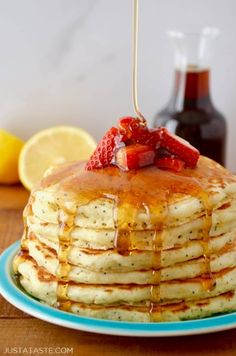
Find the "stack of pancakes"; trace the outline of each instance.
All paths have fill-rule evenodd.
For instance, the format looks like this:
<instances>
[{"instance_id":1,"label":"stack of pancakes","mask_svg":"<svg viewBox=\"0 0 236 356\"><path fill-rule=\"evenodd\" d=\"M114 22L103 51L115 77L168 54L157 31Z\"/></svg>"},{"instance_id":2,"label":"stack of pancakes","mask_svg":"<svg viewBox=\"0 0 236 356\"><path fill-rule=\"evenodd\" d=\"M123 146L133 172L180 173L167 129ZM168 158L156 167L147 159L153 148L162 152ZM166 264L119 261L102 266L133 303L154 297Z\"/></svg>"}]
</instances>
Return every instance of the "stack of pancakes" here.
<instances>
[{"instance_id":1,"label":"stack of pancakes","mask_svg":"<svg viewBox=\"0 0 236 356\"><path fill-rule=\"evenodd\" d=\"M236 178L221 166L209 159L201 157L196 168L177 173L150 167L124 173L115 166L93 171L86 171L83 163L69 163L54 169L33 191L24 212L25 227L20 253L15 257L14 268L24 289L32 296L57 308L81 315L117 320L148 322L182 320L206 317L214 314L236 310Z\"/></svg>"}]
</instances>

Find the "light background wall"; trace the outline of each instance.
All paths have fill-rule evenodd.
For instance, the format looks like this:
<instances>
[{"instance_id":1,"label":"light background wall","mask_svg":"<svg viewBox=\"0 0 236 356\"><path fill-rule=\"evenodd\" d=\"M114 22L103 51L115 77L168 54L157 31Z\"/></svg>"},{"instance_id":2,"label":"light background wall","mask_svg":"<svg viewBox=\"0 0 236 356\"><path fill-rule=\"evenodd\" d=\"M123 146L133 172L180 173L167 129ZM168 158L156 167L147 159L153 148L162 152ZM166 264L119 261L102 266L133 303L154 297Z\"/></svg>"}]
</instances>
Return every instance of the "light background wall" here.
<instances>
[{"instance_id":1,"label":"light background wall","mask_svg":"<svg viewBox=\"0 0 236 356\"><path fill-rule=\"evenodd\" d=\"M58 124L68 124L77 125L86 129L98 140L102 133L121 116L133 113L131 97L131 26L132 0L0 0L0 126L8 129L26 139L39 129ZM165 33L169 29L176 28L185 29L199 28L207 25L220 27L222 33L217 42L212 68L212 97L218 108L226 115L229 127L228 148L228 166L236 172L236 0L140 0L140 50L139 73L139 99L142 110L151 123L155 113L164 105L169 97L172 83L173 61L173 51Z\"/></svg>"}]
</instances>

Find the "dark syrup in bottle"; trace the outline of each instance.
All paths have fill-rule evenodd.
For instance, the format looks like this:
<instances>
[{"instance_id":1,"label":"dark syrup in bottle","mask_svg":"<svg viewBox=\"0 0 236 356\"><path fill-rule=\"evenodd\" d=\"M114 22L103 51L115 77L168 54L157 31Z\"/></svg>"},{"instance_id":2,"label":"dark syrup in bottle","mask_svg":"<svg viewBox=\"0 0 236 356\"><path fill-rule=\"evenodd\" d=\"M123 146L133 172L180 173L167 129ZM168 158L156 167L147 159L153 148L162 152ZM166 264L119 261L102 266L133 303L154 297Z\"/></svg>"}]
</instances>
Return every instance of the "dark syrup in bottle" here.
<instances>
[{"instance_id":1,"label":"dark syrup in bottle","mask_svg":"<svg viewBox=\"0 0 236 356\"><path fill-rule=\"evenodd\" d=\"M210 97L209 84L209 79L210 73L209 69L200 69L196 66L189 65L185 71L177 70L175 72L174 89L170 100L167 106L155 116L154 127L165 126L172 132L187 140L199 150L201 154L211 158L223 165L225 164L226 130L226 121L224 117L214 106Z\"/></svg>"}]
</instances>

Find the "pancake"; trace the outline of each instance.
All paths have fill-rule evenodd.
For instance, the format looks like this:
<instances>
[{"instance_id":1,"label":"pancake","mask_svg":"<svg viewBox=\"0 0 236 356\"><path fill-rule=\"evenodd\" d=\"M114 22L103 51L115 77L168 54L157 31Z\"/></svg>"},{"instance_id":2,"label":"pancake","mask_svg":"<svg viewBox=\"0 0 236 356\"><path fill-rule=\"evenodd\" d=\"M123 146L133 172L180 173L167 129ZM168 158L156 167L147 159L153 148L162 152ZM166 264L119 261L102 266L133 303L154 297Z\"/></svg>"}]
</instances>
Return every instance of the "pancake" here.
<instances>
[{"instance_id":1,"label":"pancake","mask_svg":"<svg viewBox=\"0 0 236 356\"><path fill-rule=\"evenodd\" d=\"M146 251L134 250L130 253L126 255L119 254L117 251L109 250L104 251L96 250L84 250L71 246L68 256L68 263L74 268L77 266L84 268L92 272L110 273L114 272L118 280L118 272L125 273L132 271L151 271L155 259L157 263L157 268L161 268L161 271L166 278L170 279L179 278L179 265L182 271L189 266L196 266L201 266L200 272L205 273L205 260L201 257L204 251L201 242L192 242L186 246L164 251L161 253L161 260L159 252L154 253L151 251ZM30 256L36 261L38 265L45 267L46 265L49 272L56 275L59 263L57 256L57 252L41 242L34 237L26 240L24 245L28 250ZM221 247L223 245L210 246L211 256L209 257L212 271L214 272L227 267L232 266L232 263L236 262L236 231L235 231L233 240L227 242L227 246ZM173 264L166 266L166 262ZM178 277L172 277L173 273ZM217 239L220 243L222 238Z\"/></svg>"},{"instance_id":2,"label":"pancake","mask_svg":"<svg viewBox=\"0 0 236 356\"><path fill-rule=\"evenodd\" d=\"M201 278L190 278L182 280L175 280L164 282L159 285L152 286L144 284L131 284L127 285L124 283L110 285L106 284L92 283L86 279L86 283L62 283L63 291L63 300L68 300L82 302L88 304L99 304L108 305L116 303L128 303L132 305L136 303L145 302L156 301L154 290L160 288L159 302L163 303L180 301L185 300L198 300L203 298L212 297L228 292L233 288L236 289L236 268L227 268L218 273L213 274L214 278L214 289L209 290L209 279L204 279L204 285ZM50 304L55 304L57 300L58 286L58 282L54 276L49 274L43 267L37 268L35 262L26 257L19 265L18 269L21 274L21 283L29 294L36 296L41 300Z\"/></svg>"},{"instance_id":3,"label":"pancake","mask_svg":"<svg viewBox=\"0 0 236 356\"><path fill-rule=\"evenodd\" d=\"M81 228L102 229L115 229L115 223L113 214L115 203L111 198L100 198L89 202L84 205L75 205L72 200L67 202L66 207L67 211L74 216L74 225ZM205 214L204 200L202 196L196 197L187 196L185 197L179 194L175 194L170 201L168 207L168 215L166 218L166 224L169 226L178 226L198 218ZM67 218L60 206L58 202L62 198L55 196L53 191L49 190L36 192L32 204L32 210L35 217L46 223L58 224L58 220L64 221ZM214 190L214 185L210 184L208 188L209 194L209 205L212 205L213 211L222 205L231 203L233 199L234 205L230 210L235 212L236 182L231 182L224 187ZM150 230L157 228L151 224L149 211L141 206L135 213L135 220L127 219L126 223L135 230L141 230L146 229ZM133 210L128 203L124 208L126 210Z\"/></svg>"},{"instance_id":4,"label":"pancake","mask_svg":"<svg viewBox=\"0 0 236 356\"><path fill-rule=\"evenodd\" d=\"M162 235L162 249L166 249L171 248L176 245L181 245L195 239L201 239L205 224L205 217L201 217L176 227L166 228L165 231L145 230L132 230L129 232L130 246L131 249L152 250L153 239L155 235L159 236ZM81 228L75 226L68 232L77 245L83 248L100 249L110 249L114 247L115 230L101 228L103 229ZM232 231L236 226L236 219L235 221L236 212L235 201L232 205L217 210L212 213L212 221L211 228L209 232L209 237L220 235ZM27 219L27 224L34 235L39 236L45 235L53 241L58 241L58 237L60 232L60 228L59 224L45 223L34 216Z\"/></svg>"},{"instance_id":5,"label":"pancake","mask_svg":"<svg viewBox=\"0 0 236 356\"><path fill-rule=\"evenodd\" d=\"M152 306L151 313L150 312L150 308L145 307L117 306L106 308L98 306L75 303L66 303L59 308L80 315L106 319L136 322L157 322L180 321L192 319L197 319L211 316L219 313L219 310L224 313L235 311L236 307L236 296L234 292L229 292L213 298L209 298L197 301L177 303L175 304Z\"/></svg>"},{"instance_id":6,"label":"pancake","mask_svg":"<svg viewBox=\"0 0 236 356\"><path fill-rule=\"evenodd\" d=\"M65 164L52 170L33 191L24 212L24 221L25 227L21 245L21 251L14 261L14 268L24 289L31 295L48 304L64 310L82 315L119 320L156 322L160 321L181 320L204 317L218 313L236 310L236 178L225 169L210 159L201 156L197 168L176 173L162 170L152 167L148 167L136 171L124 172L114 166L100 170L86 171L83 163L74 162Z\"/></svg>"},{"instance_id":7,"label":"pancake","mask_svg":"<svg viewBox=\"0 0 236 356\"><path fill-rule=\"evenodd\" d=\"M21 275L20 280L22 285L28 293L40 300L46 301L48 304L63 310L71 312L79 315L106 319L137 322L144 322L173 321L186 320L211 316L220 312L223 313L234 311L236 308L236 294L234 291L223 293L215 297L210 297L196 300L186 301L177 301L174 303L164 304L144 305L146 303L130 304L130 293L129 296L129 304L110 304L108 305L100 304L78 303L71 300L58 302L54 292L56 283L55 281L45 283L41 282L40 287L35 284L36 279L33 284L26 278ZM139 298L139 292L143 293L143 289L134 290L133 296L135 297L134 301L143 298ZM86 300L85 296L90 294L82 293L80 288L79 295L83 300ZM71 298L76 299L73 294L74 290L70 288ZM126 298L123 292L123 300ZM45 299L44 295L48 296Z\"/></svg>"}]
</instances>

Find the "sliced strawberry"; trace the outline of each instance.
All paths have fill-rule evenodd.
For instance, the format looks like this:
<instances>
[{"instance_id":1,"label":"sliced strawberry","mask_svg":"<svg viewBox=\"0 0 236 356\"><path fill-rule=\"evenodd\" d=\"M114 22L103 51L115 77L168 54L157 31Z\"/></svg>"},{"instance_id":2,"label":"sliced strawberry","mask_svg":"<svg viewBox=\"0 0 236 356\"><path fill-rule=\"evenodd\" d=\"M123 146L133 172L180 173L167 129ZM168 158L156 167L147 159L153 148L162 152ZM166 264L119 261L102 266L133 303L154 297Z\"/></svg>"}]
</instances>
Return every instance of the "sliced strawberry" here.
<instances>
[{"instance_id":1,"label":"sliced strawberry","mask_svg":"<svg viewBox=\"0 0 236 356\"><path fill-rule=\"evenodd\" d=\"M132 133L141 129L146 129L147 131L147 124L146 120L143 120L138 118L127 116L128 117L123 117L118 120L118 127L120 130L121 134L126 134L128 137L129 138L131 137Z\"/></svg>"},{"instance_id":2,"label":"sliced strawberry","mask_svg":"<svg viewBox=\"0 0 236 356\"><path fill-rule=\"evenodd\" d=\"M85 169L90 170L96 169L99 168L103 168L110 165L114 156L115 151L120 147L121 139L121 137L118 129L114 127L112 127L112 128L108 130L102 139L99 143L96 149L93 154L90 158L86 165Z\"/></svg>"},{"instance_id":3,"label":"sliced strawberry","mask_svg":"<svg viewBox=\"0 0 236 356\"><path fill-rule=\"evenodd\" d=\"M146 166L150 165L154 163L155 156L155 152L154 149L146 145L137 144L133 144L128 146L120 148L116 153L116 165L123 170L126 171L133 169L137 169Z\"/></svg>"},{"instance_id":4,"label":"sliced strawberry","mask_svg":"<svg viewBox=\"0 0 236 356\"><path fill-rule=\"evenodd\" d=\"M146 137L144 142L141 142L156 149L158 149L160 147L162 134L162 129L158 128L153 128L155 129L149 129L149 133Z\"/></svg>"},{"instance_id":5,"label":"sliced strawberry","mask_svg":"<svg viewBox=\"0 0 236 356\"><path fill-rule=\"evenodd\" d=\"M122 141L127 145L135 143L142 143L144 144L146 140L149 135L149 130L148 130L146 121L138 118L130 117L124 117L120 119L119 118L118 124L119 130L122 136Z\"/></svg>"},{"instance_id":6,"label":"sliced strawberry","mask_svg":"<svg viewBox=\"0 0 236 356\"><path fill-rule=\"evenodd\" d=\"M163 157L161 158L156 158L155 163L156 167L163 169L173 170L174 171L178 172L182 171L185 167L185 162L179 159L170 157Z\"/></svg>"},{"instance_id":7,"label":"sliced strawberry","mask_svg":"<svg viewBox=\"0 0 236 356\"><path fill-rule=\"evenodd\" d=\"M162 147L161 147L157 149L156 152L156 158L164 158L166 157L177 158L176 156L166 149Z\"/></svg>"},{"instance_id":8,"label":"sliced strawberry","mask_svg":"<svg viewBox=\"0 0 236 356\"><path fill-rule=\"evenodd\" d=\"M188 167L194 168L196 165L200 155L199 151L188 142L179 137L175 135L170 133L166 128L161 128L161 147L165 148L172 153L185 162Z\"/></svg>"}]
</instances>

